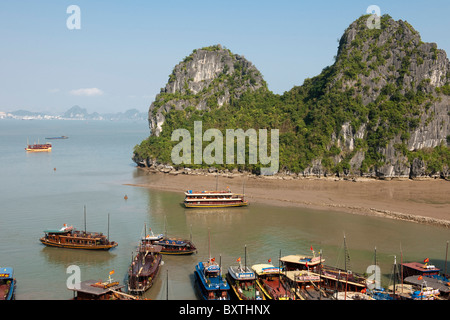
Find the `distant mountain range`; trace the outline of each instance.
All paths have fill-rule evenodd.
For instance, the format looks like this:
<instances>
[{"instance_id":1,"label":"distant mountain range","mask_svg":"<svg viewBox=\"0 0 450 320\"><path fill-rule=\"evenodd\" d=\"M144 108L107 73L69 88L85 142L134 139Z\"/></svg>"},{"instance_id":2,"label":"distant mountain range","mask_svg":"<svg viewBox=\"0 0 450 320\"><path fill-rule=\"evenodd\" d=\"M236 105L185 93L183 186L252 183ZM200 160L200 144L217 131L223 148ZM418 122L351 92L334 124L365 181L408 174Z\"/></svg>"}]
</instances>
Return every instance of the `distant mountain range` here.
<instances>
[{"instance_id":1,"label":"distant mountain range","mask_svg":"<svg viewBox=\"0 0 450 320\"><path fill-rule=\"evenodd\" d=\"M107 113L101 114L97 112L89 113L86 109L79 106L75 105L62 114L58 115L54 115L48 114L44 112L33 112L25 110L19 110L11 112L4 112L0 111L0 119L21 119L25 120L40 119L50 119L73 120L112 120L116 121L123 120L148 120L148 112L141 112L136 109L130 109L124 112L112 113Z\"/></svg>"}]
</instances>

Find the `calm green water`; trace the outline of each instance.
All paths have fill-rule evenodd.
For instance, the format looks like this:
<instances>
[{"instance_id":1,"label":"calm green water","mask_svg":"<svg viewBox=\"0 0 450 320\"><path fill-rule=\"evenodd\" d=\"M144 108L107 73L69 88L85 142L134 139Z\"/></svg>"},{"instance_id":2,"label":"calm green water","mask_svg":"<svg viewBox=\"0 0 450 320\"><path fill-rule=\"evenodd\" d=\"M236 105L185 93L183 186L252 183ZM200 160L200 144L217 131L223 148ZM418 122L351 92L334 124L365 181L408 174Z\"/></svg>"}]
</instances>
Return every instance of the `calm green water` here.
<instances>
[{"instance_id":1,"label":"calm green water","mask_svg":"<svg viewBox=\"0 0 450 320\"><path fill-rule=\"evenodd\" d=\"M384 285L392 284L390 277L395 255L400 263L401 247L404 261L422 261L427 256L434 265L444 268L446 242L450 237L447 229L391 220L340 213L294 208L278 208L252 204L247 208L209 210L185 209L180 205L184 194L151 190L124 185L143 182L150 177L136 169L131 159L133 147L149 135L147 122L57 121L18 121L0 120L0 265L13 267L18 281L16 299L70 299L73 294L66 287L68 265L80 266L82 280L105 280L110 270L115 270L113 278L123 283L129 263L145 224L151 227L155 233L167 231L169 235L189 238L191 233L198 250L197 254L189 256L163 256L164 263L156 285L147 292L146 298L165 299L168 288L169 299L197 299L193 286L193 274L195 263L208 257L208 229L211 235L211 254L225 269L240 257L244 260L244 245L247 245L247 265L264 262L270 258L275 264L280 254L309 254L311 245L316 251L322 250L328 265L344 267L343 238L345 234L353 271L363 273L373 261L375 247ZM65 223L80 229L84 229L84 205L87 211L87 230L108 233L108 213L110 217L109 238L120 243L118 247L107 252L94 252L44 247L39 241L44 229L61 227ZM51 140L53 147L52 153L27 154L24 149L27 139L32 142L59 135L69 136L68 140Z\"/></svg>"}]
</instances>

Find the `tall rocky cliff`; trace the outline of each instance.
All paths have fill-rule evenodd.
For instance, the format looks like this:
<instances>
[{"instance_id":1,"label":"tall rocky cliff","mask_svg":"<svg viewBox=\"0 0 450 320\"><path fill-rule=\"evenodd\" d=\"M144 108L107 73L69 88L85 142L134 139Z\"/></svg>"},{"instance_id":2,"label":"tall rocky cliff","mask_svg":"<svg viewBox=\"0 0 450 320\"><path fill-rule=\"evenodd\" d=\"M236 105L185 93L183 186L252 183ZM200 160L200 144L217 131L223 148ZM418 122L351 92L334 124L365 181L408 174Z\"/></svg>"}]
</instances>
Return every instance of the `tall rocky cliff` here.
<instances>
[{"instance_id":1,"label":"tall rocky cliff","mask_svg":"<svg viewBox=\"0 0 450 320\"><path fill-rule=\"evenodd\" d=\"M344 122L340 131L333 135L332 139L342 151L334 160L338 162L351 155L347 172L358 174L366 156L367 147L356 149L355 140L377 139L377 131L388 130L393 133L387 141L378 141L372 144L382 159L364 174L371 176L384 177L414 177L424 175L424 161L419 157L412 159L413 154L407 155L404 149L411 152L428 148L433 148L442 144L446 145L450 132L450 94L449 90L450 74L450 63L444 51L437 48L436 43L422 43L419 33L406 21L395 21L388 16L381 18L381 29L369 29L366 24L368 16L365 16L352 23L341 38L335 64L331 68L325 91L330 92L334 89L342 91L351 90L355 99L359 99L369 110L368 118L361 117L358 124L352 126L350 122ZM305 174L323 174L327 171L321 164L320 157L305 170ZM404 113L402 118L385 117L382 113L384 108L396 109ZM447 165L441 171L446 177L450 173ZM375 114L381 111L381 116L371 118L371 112Z\"/></svg>"},{"instance_id":2,"label":"tall rocky cliff","mask_svg":"<svg viewBox=\"0 0 450 320\"><path fill-rule=\"evenodd\" d=\"M165 118L165 114L173 109L178 110L193 107L200 110L206 110L216 107L220 107L225 103L229 103L231 99L238 99L246 90L255 90L262 87L267 88L260 72L247 60L242 56L233 53L220 45L216 45L195 50L174 68L166 85L156 97L149 109L149 126L152 135L160 135Z\"/></svg>"},{"instance_id":3,"label":"tall rocky cliff","mask_svg":"<svg viewBox=\"0 0 450 320\"><path fill-rule=\"evenodd\" d=\"M434 43L424 43L415 29L406 21L396 21L386 14L381 19L380 28L368 28L367 21L371 16L367 15L359 18L346 29L340 40L334 64L323 69L321 73L279 96L270 92L259 71L246 59L223 48L219 45L195 50L174 68L167 84L156 97L149 110L149 122L151 136L135 149L134 159L137 164L156 162L171 162L167 150L171 148L170 135L161 135L166 119L170 115L169 129L185 126L192 127L190 116L194 114L218 129L233 128L280 128L280 172L306 176L313 175L366 176L384 178L395 177L450 176L450 63L445 52ZM240 170L258 171L258 166L243 166ZM218 165L218 169L231 168Z\"/></svg>"}]
</instances>

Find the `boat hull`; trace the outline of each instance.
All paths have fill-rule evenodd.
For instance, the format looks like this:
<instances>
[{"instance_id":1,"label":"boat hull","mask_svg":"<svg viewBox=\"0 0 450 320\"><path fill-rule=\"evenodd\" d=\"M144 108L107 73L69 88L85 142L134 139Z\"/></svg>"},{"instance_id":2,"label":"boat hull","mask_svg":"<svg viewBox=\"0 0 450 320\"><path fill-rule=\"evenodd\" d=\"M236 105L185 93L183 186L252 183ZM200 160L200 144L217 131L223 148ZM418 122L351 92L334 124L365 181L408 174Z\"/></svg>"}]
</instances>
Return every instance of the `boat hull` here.
<instances>
[{"instance_id":1,"label":"boat hull","mask_svg":"<svg viewBox=\"0 0 450 320\"><path fill-rule=\"evenodd\" d=\"M71 249L75 249L96 250L109 250L112 248L117 247L117 243L106 245L84 245L70 244L56 243L48 240L44 238L41 238L40 241L43 244L50 247L66 248Z\"/></svg>"},{"instance_id":2,"label":"boat hull","mask_svg":"<svg viewBox=\"0 0 450 320\"><path fill-rule=\"evenodd\" d=\"M184 203L184 206L187 208L218 208L237 207L248 206L248 203L246 202L244 203L225 204L198 204L188 203Z\"/></svg>"},{"instance_id":3,"label":"boat hull","mask_svg":"<svg viewBox=\"0 0 450 320\"><path fill-rule=\"evenodd\" d=\"M256 280L252 281L252 282L249 287L250 287L249 291L253 291L255 293L248 292L247 291L247 295L240 292L238 285L235 279L233 279L228 273L227 278L227 280L231 288L233 293L233 297L237 299L238 300L266 300L265 294L264 293L258 285L257 286ZM259 292L257 296L256 292Z\"/></svg>"},{"instance_id":4,"label":"boat hull","mask_svg":"<svg viewBox=\"0 0 450 320\"><path fill-rule=\"evenodd\" d=\"M163 249L161 252L161 254L170 255L190 255L195 253L197 251L195 250L189 250L185 251L171 250Z\"/></svg>"},{"instance_id":5,"label":"boat hull","mask_svg":"<svg viewBox=\"0 0 450 320\"><path fill-rule=\"evenodd\" d=\"M13 270L12 268L7 267L5 268L0 268L0 301L3 300L15 300L16 281L14 277Z\"/></svg>"},{"instance_id":6,"label":"boat hull","mask_svg":"<svg viewBox=\"0 0 450 320\"><path fill-rule=\"evenodd\" d=\"M145 262L148 266L150 264L155 266L153 270L144 276L139 275L139 272L133 272L133 268L131 265L128 274L128 292L133 294L137 294L139 295L144 293L152 287L154 283L154 281L158 276L161 265L162 258L160 254L155 257L149 257L149 260ZM139 254L134 261L137 261L142 258Z\"/></svg>"},{"instance_id":7,"label":"boat hull","mask_svg":"<svg viewBox=\"0 0 450 320\"><path fill-rule=\"evenodd\" d=\"M38 149L26 148L24 149L28 152L49 152L53 149L51 147L50 148L42 149Z\"/></svg>"},{"instance_id":8,"label":"boat hull","mask_svg":"<svg viewBox=\"0 0 450 320\"><path fill-rule=\"evenodd\" d=\"M224 299L210 298L209 295L210 292L219 291L223 291L221 290L215 290L207 289L204 285L197 270L194 271L197 291L200 296L203 300L230 300L229 290L226 290L226 298ZM214 295L215 298L218 295Z\"/></svg>"}]
</instances>

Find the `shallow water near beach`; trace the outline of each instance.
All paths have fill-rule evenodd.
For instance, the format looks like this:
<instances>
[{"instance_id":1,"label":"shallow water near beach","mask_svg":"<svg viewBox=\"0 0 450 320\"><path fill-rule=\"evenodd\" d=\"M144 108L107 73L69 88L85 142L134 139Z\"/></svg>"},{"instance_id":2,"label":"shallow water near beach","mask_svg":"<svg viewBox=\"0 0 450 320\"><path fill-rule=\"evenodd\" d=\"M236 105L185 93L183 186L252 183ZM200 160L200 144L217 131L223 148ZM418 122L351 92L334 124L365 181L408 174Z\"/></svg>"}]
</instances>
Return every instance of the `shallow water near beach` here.
<instances>
[{"instance_id":1,"label":"shallow water near beach","mask_svg":"<svg viewBox=\"0 0 450 320\"><path fill-rule=\"evenodd\" d=\"M0 120L0 203L0 267L13 267L18 281L16 299L64 300L72 298L73 292L67 289L68 267L75 264L81 268L81 280L107 280L110 271L114 270L113 278L124 284L127 269L145 224L156 233L167 232L168 236L192 238L198 249L197 254L186 256L163 256L164 263L155 284L144 296L151 299L196 299L193 274L195 263L211 256L217 259L225 270L239 258L248 265L265 262L269 259L276 265L280 255L309 254L311 246L316 254L321 250L327 265L344 267L344 234L350 257L350 269L363 274L369 265L373 264L375 248L377 261L381 269L383 286L392 284L391 274L394 261L423 261L426 257L436 266L444 268L447 241L450 237L446 228L332 211L253 204L246 208L214 209L186 209L180 205L184 193L170 192L131 186L128 184L141 184L153 177L137 169L131 159L133 147L147 137L149 132L147 122L67 121L36 121ZM65 223L84 230L84 206L86 206L86 230L102 232L119 243L118 247L106 252L95 252L44 247L39 241L44 229L59 228ZM54 149L49 153L27 154L24 149L27 140L45 142L45 137L68 135L67 140L50 140ZM248 254L244 258L244 246ZM204 186L209 190L215 186Z\"/></svg>"}]
</instances>

